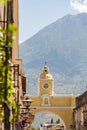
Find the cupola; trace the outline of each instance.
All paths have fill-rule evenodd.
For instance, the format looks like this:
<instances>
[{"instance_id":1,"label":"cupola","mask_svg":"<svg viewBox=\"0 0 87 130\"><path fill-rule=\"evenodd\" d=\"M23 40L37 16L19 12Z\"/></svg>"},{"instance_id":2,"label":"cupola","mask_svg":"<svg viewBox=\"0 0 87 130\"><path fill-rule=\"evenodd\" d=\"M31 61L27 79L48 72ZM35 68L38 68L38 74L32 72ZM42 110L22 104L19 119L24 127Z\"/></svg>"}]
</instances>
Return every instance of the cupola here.
<instances>
[{"instance_id":1,"label":"cupola","mask_svg":"<svg viewBox=\"0 0 87 130\"><path fill-rule=\"evenodd\" d=\"M38 88L39 94L44 95L42 94L47 94L52 95L53 93L53 89L54 87L53 82L53 78L51 73L50 75L49 68L45 65L43 68L42 72L39 77L38 82Z\"/></svg>"}]
</instances>

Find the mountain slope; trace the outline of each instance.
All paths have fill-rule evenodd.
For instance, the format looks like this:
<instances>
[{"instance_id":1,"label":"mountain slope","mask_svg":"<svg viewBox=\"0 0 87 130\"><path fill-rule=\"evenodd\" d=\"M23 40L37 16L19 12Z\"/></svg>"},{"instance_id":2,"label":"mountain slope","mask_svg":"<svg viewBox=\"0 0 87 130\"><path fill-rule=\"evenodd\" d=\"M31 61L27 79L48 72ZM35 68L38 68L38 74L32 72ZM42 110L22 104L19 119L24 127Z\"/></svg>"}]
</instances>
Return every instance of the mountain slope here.
<instances>
[{"instance_id":1,"label":"mountain slope","mask_svg":"<svg viewBox=\"0 0 87 130\"><path fill-rule=\"evenodd\" d=\"M68 15L60 19L41 30L35 35L31 38L20 44L20 56L23 60L24 68L26 72L28 72L27 77L28 75L29 83L30 84L28 90L29 92L30 90L29 88L33 87L33 93L36 93L37 89L37 83L38 77L40 74L44 65L45 61L47 61L47 65L49 66L50 71L52 74L54 78L55 84L55 89L56 93L73 93L75 94L83 92L86 88L82 86L86 86L87 68L86 69L87 63L87 18L87 14L83 13L82 14L74 15ZM68 88L68 92L67 90Z\"/></svg>"}]
</instances>

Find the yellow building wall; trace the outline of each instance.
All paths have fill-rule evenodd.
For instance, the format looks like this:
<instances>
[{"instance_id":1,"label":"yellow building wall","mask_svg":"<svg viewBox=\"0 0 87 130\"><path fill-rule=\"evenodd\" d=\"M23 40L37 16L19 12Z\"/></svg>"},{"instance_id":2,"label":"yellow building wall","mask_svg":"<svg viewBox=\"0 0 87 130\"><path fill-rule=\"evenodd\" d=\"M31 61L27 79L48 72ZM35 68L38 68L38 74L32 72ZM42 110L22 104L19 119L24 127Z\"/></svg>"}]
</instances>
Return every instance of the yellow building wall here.
<instances>
[{"instance_id":1,"label":"yellow building wall","mask_svg":"<svg viewBox=\"0 0 87 130\"><path fill-rule=\"evenodd\" d=\"M51 96L50 99L50 106L42 106L42 97L40 96L32 96L30 97L33 101L31 105L32 106L37 108L35 110L31 110L32 113L35 114L40 112L44 112L48 111L46 112L51 112L57 115L59 116L57 117L60 117L65 124L65 125L68 130L73 123L72 114L73 116L73 109L75 106L75 97L73 96L68 96L70 97L66 96L65 97L63 96Z\"/></svg>"},{"instance_id":2,"label":"yellow building wall","mask_svg":"<svg viewBox=\"0 0 87 130\"><path fill-rule=\"evenodd\" d=\"M75 97L61 96L63 97L59 96L52 96L50 102L51 100L51 105L54 106L72 106L70 105L74 106L75 104Z\"/></svg>"},{"instance_id":3,"label":"yellow building wall","mask_svg":"<svg viewBox=\"0 0 87 130\"><path fill-rule=\"evenodd\" d=\"M63 97L59 96L50 96L50 102L51 106L75 106L75 96L68 97L67 95L67 97L65 96L66 97L62 96ZM33 100L32 105L33 106L41 106L42 102L42 100L41 96L31 96L29 97Z\"/></svg>"},{"instance_id":4,"label":"yellow building wall","mask_svg":"<svg viewBox=\"0 0 87 130\"><path fill-rule=\"evenodd\" d=\"M32 102L31 106L41 106L41 103L42 101L40 96L33 96L29 98L33 99L32 100Z\"/></svg>"},{"instance_id":5,"label":"yellow building wall","mask_svg":"<svg viewBox=\"0 0 87 130\"><path fill-rule=\"evenodd\" d=\"M48 70L49 70L47 66L46 65L43 69L43 71L40 76L38 82L38 84L39 96L30 96L30 97L33 101L31 105L31 107L34 106L32 107L36 107L36 109L31 109L31 112L34 114L41 112L51 112L55 114L62 120L65 125L67 130L71 128L70 127L73 123L73 110L75 107L75 96L71 95L65 95L67 96L61 95L56 95L58 96L53 95L54 83L52 76L49 72ZM46 83L47 83L49 87L45 88L42 86Z\"/></svg>"},{"instance_id":6,"label":"yellow building wall","mask_svg":"<svg viewBox=\"0 0 87 130\"><path fill-rule=\"evenodd\" d=\"M16 62L14 61L19 58L19 32L17 31L18 32L14 33L14 38L12 46L12 62ZM13 9L13 15L14 25L17 29L18 30L19 30L19 11L18 13L19 5L18 7L19 3L18 0L13 0L13 6L14 4Z\"/></svg>"},{"instance_id":7,"label":"yellow building wall","mask_svg":"<svg viewBox=\"0 0 87 130\"><path fill-rule=\"evenodd\" d=\"M40 88L39 86L39 92L41 95L44 94L50 94L51 96L53 87L52 84L52 80L40 80L39 83ZM42 86L46 83L48 83L49 87L46 89Z\"/></svg>"}]
</instances>

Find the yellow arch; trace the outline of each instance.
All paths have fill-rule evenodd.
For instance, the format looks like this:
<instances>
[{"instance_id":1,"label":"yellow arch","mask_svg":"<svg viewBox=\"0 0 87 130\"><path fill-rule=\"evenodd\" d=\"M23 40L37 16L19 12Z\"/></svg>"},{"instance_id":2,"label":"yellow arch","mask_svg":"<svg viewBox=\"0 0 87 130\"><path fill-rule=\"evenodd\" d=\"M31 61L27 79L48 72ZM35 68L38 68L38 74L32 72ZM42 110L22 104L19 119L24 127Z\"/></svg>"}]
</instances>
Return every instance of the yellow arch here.
<instances>
[{"instance_id":1,"label":"yellow arch","mask_svg":"<svg viewBox=\"0 0 87 130\"><path fill-rule=\"evenodd\" d=\"M40 111L35 113L35 117L36 117L36 115L38 115L39 113L43 113L44 114L44 113L50 114L51 115L52 114L52 117L53 117L53 114L57 120L59 118L64 127L66 129L66 126L65 123L63 120L60 116L50 111ZM36 118L35 118L33 123L34 123ZM44 121L43 123L45 123ZM50 117L51 117L51 116ZM50 119L51 119L51 118Z\"/></svg>"},{"instance_id":2,"label":"yellow arch","mask_svg":"<svg viewBox=\"0 0 87 130\"><path fill-rule=\"evenodd\" d=\"M31 107L35 107L38 109L33 110L32 108L32 113L34 114L45 111L54 113L55 114L59 117L61 118L65 125L66 129L70 129L70 128L73 123L73 110L75 107L75 96L73 95L54 95L53 90L54 92L54 81L52 76L49 72L49 68L46 66L44 66L43 70L39 77L38 82L38 88L39 94L37 96L33 96L33 95L29 97L33 100L33 101L31 105ZM48 86L45 86L46 85Z\"/></svg>"},{"instance_id":3,"label":"yellow arch","mask_svg":"<svg viewBox=\"0 0 87 130\"><path fill-rule=\"evenodd\" d=\"M73 122L72 116L73 110L72 108L68 108L56 107L40 107L42 106L38 107L34 110L32 108L31 112L35 115L37 113L44 112L44 111L53 113L59 117L60 117L60 118L64 124L65 128L69 129L71 126Z\"/></svg>"}]
</instances>

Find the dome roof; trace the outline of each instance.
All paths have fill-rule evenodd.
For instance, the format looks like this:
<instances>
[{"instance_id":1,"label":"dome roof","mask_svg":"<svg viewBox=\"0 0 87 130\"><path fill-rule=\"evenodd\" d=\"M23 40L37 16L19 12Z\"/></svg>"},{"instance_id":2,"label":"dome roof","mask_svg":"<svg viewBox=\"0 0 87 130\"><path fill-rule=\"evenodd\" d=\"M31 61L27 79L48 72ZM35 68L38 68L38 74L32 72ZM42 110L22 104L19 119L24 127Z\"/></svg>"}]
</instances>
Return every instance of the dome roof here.
<instances>
[{"instance_id":1,"label":"dome roof","mask_svg":"<svg viewBox=\"0 0 87 130\"><path fill-rule=\"evenodd\" d=\"M40 76L40 79L52 79L52 76L49 72L49 70L47 66L44 66L43 71Z\"/></svg>"}]
</instances>

